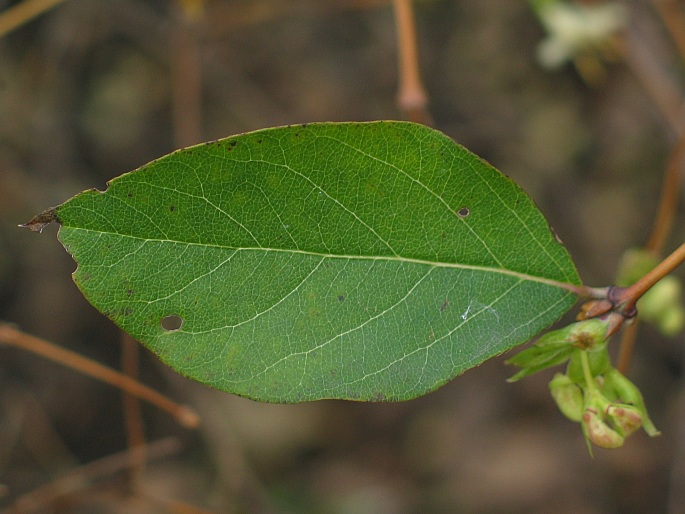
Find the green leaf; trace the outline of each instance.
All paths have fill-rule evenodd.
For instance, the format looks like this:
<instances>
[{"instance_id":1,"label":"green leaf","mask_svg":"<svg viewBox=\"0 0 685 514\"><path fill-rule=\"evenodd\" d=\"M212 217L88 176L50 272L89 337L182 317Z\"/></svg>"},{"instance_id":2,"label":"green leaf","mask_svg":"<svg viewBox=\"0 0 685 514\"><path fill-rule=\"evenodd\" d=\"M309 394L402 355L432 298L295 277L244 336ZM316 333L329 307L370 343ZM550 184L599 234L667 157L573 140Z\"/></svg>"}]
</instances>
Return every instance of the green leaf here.
<instances>
[{"instance_id":1,"label":"green leaf","mask_svg":"<svg viewBox=\"0 0 685 514\"><path fill-rule=\"evenodd\" d=\"M79 264L73 278L89 301L178 372L219 389L262 401L293 402L330 398L378 401L408 399L430 392L474 365L530 339L573 305L579 279L571 259L531 200L516 184L441 133L416 124L397 122L319 124L262 130L178 151L111 181L106 192L85 191L55 209L54 216L62 225L58 237ZM180 329L167 324L182 320Z\"/></svg>"}]
</instances>

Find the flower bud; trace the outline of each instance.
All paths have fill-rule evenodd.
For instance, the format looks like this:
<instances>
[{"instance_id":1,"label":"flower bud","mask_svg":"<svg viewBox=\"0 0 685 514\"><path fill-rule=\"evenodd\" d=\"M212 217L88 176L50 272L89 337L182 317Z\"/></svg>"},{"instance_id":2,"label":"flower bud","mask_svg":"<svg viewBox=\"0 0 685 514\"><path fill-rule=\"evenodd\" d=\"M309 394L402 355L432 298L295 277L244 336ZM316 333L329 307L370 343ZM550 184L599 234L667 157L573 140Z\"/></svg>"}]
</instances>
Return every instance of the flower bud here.
<instances>
[{"instance_id":1,"label":"flower bud","mask_svg":"<svg viewBox=\"0 0 685 514\"><path fill-rule=\"evenodd\" d=\"M558 407L562 413L569 419L576 422L581 422L583 415L583 396L582 391L566 374L557 373L549 384L550 392Z\"/></svg>"},{"instance_id":2,"label":"flower bud","mask_svg":"<svg viewBox=\"0 0 685 514\"><path fill-rule=\"evenodd\" d=\"M583 349L593 349L606 343L607 321L597 318L592 318L577 322L570 325L570 330L568 335L568 339L575 347Z\"/></svg>"},{"instance_id":3,"label":"flower bud","mask_svg":"<svg viewBox=\"0 0 685 514\"><path fill-rule=\"evenodd\" d=\"M583 431L587 439L597 446L604 448L617 448L623 445L625 438L606 423L604 417L605 413L610 406L610 402L594 387L586 389L585 403L585 407L582 419L582 423Z\"/></svg>"},{"instance_id":4,"label":"flower bud","mask_svg":"<svg viewBox=\"0 0 685 514\"><path fill-rule=\"evenodd\" d=\"M606 414L611 420L618 433L624 437L627 437L641 427L643 422L640 410L633 406L625 404L610 404L606 411Z\"/></svg>"},{"instance_id":5,"label":"flower bud","mask_svg":"<svg viewBox=\"0 0 685 514\"><path fill-rule=\"evenodd\" d=\"M601 415L593 409L585 409L582 420L583 431L587 438L594 444L600 447L609 449L621 447L624 442L624 437L607 425L603 420Z\"/></svg>"},{"instance_id":6,"label":"flower bud","mask_svg":"<svg viewBox=\"0 0 685 514\"><path fill-rule=\"evenodd\" d=\"M510 378L508 382L514 382L541 370L566 362L578 348L585 350L590 349L594 351L605 351L606 343L607 322L598 318L594 318L573 323L560 329L548 332L537 340L534 345L524 350L507 360L507 363L520 367L520 371ZM577 383L581 381L574 378Z\"/></svg>"},{"instance_id":7,"label":"flower bud","mask_svg":"<svg viewBox=\"0 0 685 514\"><path fill-rule=\"evenodd\" d=\"M605 382L604 387L608 392L613 394L622 403L634 406L641 413L643 428L650 437L658 436L660 433L656 428L647 413L642 395L638 388L615 368L611 368L604 373Z\"/></svg>"},{"instance_id":8,"label":"flower bud","mask_svg":"<svg viewBox=\"0 0 685 514\"><path fill-rule=\"evenodd\" d=\"M607 299L596 299L585 303L580 307L580 311L576 319L579 321L596 317L605 314L615 307L613 303Z\"/></svg>"}]
</instances>

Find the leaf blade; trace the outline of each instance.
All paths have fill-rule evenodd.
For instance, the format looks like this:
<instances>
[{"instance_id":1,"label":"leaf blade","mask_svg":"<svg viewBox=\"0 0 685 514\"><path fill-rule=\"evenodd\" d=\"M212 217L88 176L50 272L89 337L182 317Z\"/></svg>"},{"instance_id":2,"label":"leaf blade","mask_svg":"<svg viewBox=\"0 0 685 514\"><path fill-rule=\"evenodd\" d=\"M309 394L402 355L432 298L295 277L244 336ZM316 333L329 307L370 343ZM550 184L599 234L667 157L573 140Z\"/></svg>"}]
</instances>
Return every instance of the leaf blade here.
<instances>
[{"instance_id":1,"label":"leaf blade","mask_svg":"<svg viewBox=\"0 0 685 514\"><path fill-rule=\"evenodd\" d=\"M107 192L86 191L56 209L62 224L58 237L80 265L73 278L90 301L179 372L218 388L260 400L290 402L335 397L364 400L401 400L425 394L472 366L525 341L560 316L576 299L567 286L581 283L573 263L527 195L511 181L442 134L415 124L382 122L367 124L326 124L263 130L179 151L110 182ZM160 325L160 318L178 314L185 321L179 331L167 332Z\"/></svg>"}]
</instances>

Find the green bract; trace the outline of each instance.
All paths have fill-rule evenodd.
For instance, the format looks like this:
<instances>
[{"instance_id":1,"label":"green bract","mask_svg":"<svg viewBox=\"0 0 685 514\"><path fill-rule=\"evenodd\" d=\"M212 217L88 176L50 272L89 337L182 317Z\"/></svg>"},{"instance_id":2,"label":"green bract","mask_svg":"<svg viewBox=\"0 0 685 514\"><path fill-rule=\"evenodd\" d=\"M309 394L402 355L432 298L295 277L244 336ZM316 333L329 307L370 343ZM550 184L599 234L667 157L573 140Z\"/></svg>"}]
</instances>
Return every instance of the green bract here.
<instances>
[{"instance_id":1,"label":"green bract","mask_svg":"<svg viewBox=\"0 0 685 514\"><path fill-rule=\"evenodd\" d=\"M548 368L562 364L571 359L571 364L582 350L588 349L594 352L606 348L606 342L607 322L600 319L594 318L573 323L562 328L548 332L538 339L533 345L510 358L507 363L521 368L517 373L508 379L509 382L514 382ZM578 375L572 377L574 381L581 382L583 375L578 362Z\"/></svg>"},{"instance_id":2,"label":"green bract","mask_svg":"<svg viewBox=\"0 0 685 514\"><path fill-rule=\"evenodd\" d=\"M41 222L56 218L62 225L58 237L79 264L73 278L90 302L180 373L217 388L261 401L292 402L329 398L364 400L404 400L424 394L487 359L528 340L568 310L576 299L572 291L580 281L571 259L529 197L511 180L439 132L412 123L378 122L307 125L263 130L181 150L111 181L106 192L85 191L41 217Z\"/></svg>"}]
</instances>

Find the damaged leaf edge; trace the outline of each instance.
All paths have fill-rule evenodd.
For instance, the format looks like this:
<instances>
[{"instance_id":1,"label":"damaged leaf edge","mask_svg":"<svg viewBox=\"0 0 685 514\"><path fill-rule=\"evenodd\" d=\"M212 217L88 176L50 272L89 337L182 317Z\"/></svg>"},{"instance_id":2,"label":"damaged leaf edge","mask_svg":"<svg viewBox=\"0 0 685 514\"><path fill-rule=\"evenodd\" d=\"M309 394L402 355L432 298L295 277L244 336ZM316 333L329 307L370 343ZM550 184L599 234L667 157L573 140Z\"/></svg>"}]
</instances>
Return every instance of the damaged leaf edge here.
<instances>
[{"instance_id":1,"label":"damaged leaf edge","mask_svg":"<svg viewBox=\"0 0 685 514\"><path fill-rule=\"evenodd\" d=\"M34 232L41 233L46 226L53 222L61 223L61 221L57 215L57 207L52 207L34 216L28 223L18 225L19 227L28 229Z\"/></svg>"}]
</instances>

